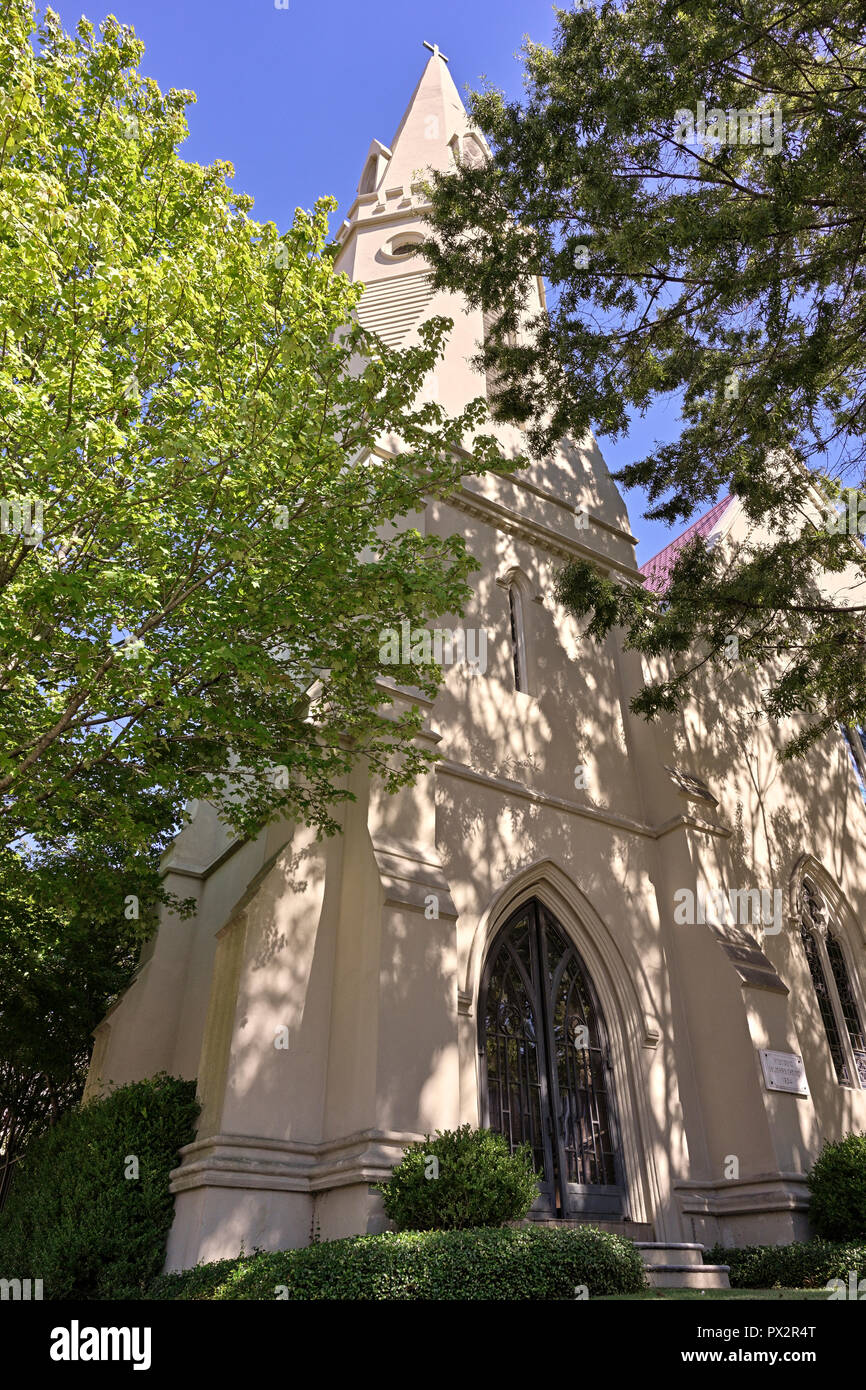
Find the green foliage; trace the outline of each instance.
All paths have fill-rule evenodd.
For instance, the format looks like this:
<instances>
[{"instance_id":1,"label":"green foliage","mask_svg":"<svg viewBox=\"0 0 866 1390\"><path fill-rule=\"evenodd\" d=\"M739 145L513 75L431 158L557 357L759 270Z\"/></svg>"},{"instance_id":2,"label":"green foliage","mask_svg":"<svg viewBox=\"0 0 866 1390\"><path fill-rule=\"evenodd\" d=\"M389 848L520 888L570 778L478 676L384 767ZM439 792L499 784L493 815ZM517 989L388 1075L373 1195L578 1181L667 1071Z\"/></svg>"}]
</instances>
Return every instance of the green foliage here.
<instances>
[{"instance_id":1,"label":"green foliage","mask_svg":"<svg viewBox=\"0 0 866 1390\"><path fill-rule=\"evenodd\" d=\"M173 1211L168 1174L178 1164L178 1149L193 1139L196 1114L195 1083L162 1075L121 1088L64 1116L29 1146L0 1222L0 1272L4 1277L42 1278L46 1299L139 1298L162 1267ZM138 1158L138 1178L124 1177L130 1155Z\"/></svg>"},{"instance_id":2,"label":"green foliage","mask_svg":"<svg viewBox=\"0 0 866 1390\"><path fill-rule=\"evenodd\" d=\"M204 167L179 158L191 92L161 90L139 70L144 48L131 29L109 16L98 34L85 18L68 34L50 9L40 21L28 0L9 0L0 7L0 604L0 833L0 924L9 930L0 964L0 1183L25 1142L77 1096L89 1031L129 975L137 938L146 936L160 904L181 908L159 882L159 857L183 821L185 801L207 800L239 836L283 815L334 831L349 772L360 760L392 791L428 769L431 754L413 738L424 721L418 707L393 714L380 686L379 631L463 611L473 562L460 539L391 525L460 480L471 439L475 472L499 461L492 439L478 433L486 411L480 400L451 420L437 404L413 404L441 353L447 320L425 323L419 345L399 353L364 333L352 316L363 288L335 271L326 199L284 231L251 218L252 199L231 189L229 163ZM396 681L434 693L442 672L431 663L389 669ZM134 926L124 907L131 895L140 903Z\"/></svg>"},{"instance_id":3,"label":"green foliage","mask_svg":"<svg viewBox=\"0 0 866 1390\"><path fill-rule=\"evenodd\" d=\"M706 1251L704 1257L705 1263L730 1265L729 1279L732 1288L766 1289L771 1288L824 1288L830 1279L839 1278L847 1282L850 1271L858 1272L858 1278L866 1277L866 1243L835 1243L818 1238L805 1242L795 1242L788 1245L729 1248L717 1245Z\"/></svg>"},{"instance_id":4,"label":"green foliage","mask_svg":"<svg viewBox=\"0 0 866 1390\"><path fill-rule=\"evenodd\" d=\"M654 402L681 409L678 433L620 471L623 483L647 490L650 518L686 520L728 491L740 499L754 529L752 542L729 554L697 543L681 556L665 599L592 579L587 566L572 566L565 580L575 614L592 613L595 638L621 624L630 645L648 656L667 655L671 670L650 677L632 707L647 717L679 707L707 669L728 678L726 636L739 636L739 669L756 671L755 705L771 717L804 716L783 752L800 755L835 725L866 723L866 624L858 587L866 576L866 552L856 533L825 520L842 487L862 489L866 459L866 170L862 156L864 13L860 0L823 0L784 8L765 0L732 7L726 0L601 0L558 10L552 46L526 41L526 95L512 102L492 87L473 95L470 112L492 145L492 161L433 176L434 232L426 248L438 285L461 292L489 316L482 361L498 385L494 413L527 427L533 452L543 457L564 434L618 437ZM538 275L548 282L548 311L527 319L526 286ZM766 124L741 134L743 115L761 110ZM702 139L698 127L700 101L708 122ZM844 591L834 578L850 565Z\"/></svg>"},{"instance_id":5,"label":"green foliage","mask_svg":"<svg viewBox=\"0 0 866 1390\"><path fill-rule=\"evenodd\" d=\"M317 1299L388 1300L569 1300L583 1284L591 1296L639 1291L646 1283L641 1255L630 1240L592 1228L552 1229L526 1227L395 1233L324 1242L299 1250L257 1254L159 1278L150 1289L150 1298L189 1300L268 1300L280 1296L295 1300Z\"/></svg>"},{"instance_id":6,"label":"green foliage","mask_svg":"<svg viewBox=\"0 0 866 1390\"><path fill-rule=\"evenodd\" d=\"M818 1233L829 1240L866 1241L866 1134L851 1132L838 1141L826 1141L818 1158L808 1176L808 1184L811 1195L809 1218Z\"/></svg>"},{"instance_id":7,"label":"green foliage","mask_svg":"<svg viewBox=\"0 0 866 1390\"><path fill-rule=\"evenodd\" d=\"M115 995L130 981L142 935L153 925L153 905L160 894L157 863L153 863L149 877L132 873L124 859L66 857L60 865L32 867L8 850L0 851L0 1210L18 1160L27 1143L80 1097L93 1042L92 1034ZM137 919L123 916L124 894L137 893L142 911ZM101 903L81 911L94 883L101 892ZM87 890L79 891L80 880L88 879Z\"/></svg>"},{"instance_id":8,"label":"green foliage","mask_svg":"<svg viewBox=\"0 0 866 1390\"><path fill-rule=\"evenodd\" d=\"M524 1218L538 1195L538 1175L533 1170L530 1149L525 1145L513 1155L503 1135L484 1129L474 1130L467 1124L454 1131L437 1131L437 1136L408 1146L388 1182L379 1186L386 1213L400 1230L464 1229L485 1226L499 1226Z\"/></svg>"},{"instance_id":9,"label":"green foliage","mask_svg":"<svg viewBox=\"0 0 866 1390\"><path fill-rule=\"evenodd\" d=\"M463 611L473 564L461 539L390 524L459 483L471 439L474 473L502 463L491 437L479 434L487 409L480 399L452 419L437 403L414 404L440 355L448 320L425 322L417 346L394 352L352 318L363 287L336 273L328 225L333 199L299 211L285 233L251 218L252 199L231 189L229 163L201 166L179 158L191 93L160 88L138 71L144 48L130 29L109 16L98 35L84 18L70 36L50 9L38 25L28 0L7 0L0 11L0 408L3 420L2 499L43 509L39 533L11 525L0 534L0 734L0 824L9 841L21 836L53 855L101 843L144 852L175 831L186 799L208 800L239 834L286 814L332 831L347 772L361 760L392 790L428 768L431 755L413 739L423 720L417 707L391 717L380 687L380 630ZM435 693L442 672L431 663L388 669L397 682Z\"/></svg>"}]
</instances>

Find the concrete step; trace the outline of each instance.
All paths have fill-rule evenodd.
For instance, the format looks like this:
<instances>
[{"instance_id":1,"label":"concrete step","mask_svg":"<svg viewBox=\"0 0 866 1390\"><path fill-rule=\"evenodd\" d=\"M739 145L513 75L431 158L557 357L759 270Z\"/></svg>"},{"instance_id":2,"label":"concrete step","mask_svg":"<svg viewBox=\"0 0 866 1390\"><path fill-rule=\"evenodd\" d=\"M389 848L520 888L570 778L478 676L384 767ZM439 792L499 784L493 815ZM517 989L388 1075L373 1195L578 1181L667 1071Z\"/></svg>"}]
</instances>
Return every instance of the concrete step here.
<instances>
[{"instance_id":1,"label":"concrete step","mask_svg":"<svg viewBox=\"0 0 866 1390\"><path fill-rule=\"evenodd\" d=\"M649 1243L654 1233L652 1225L648 1223L639 1223L626 1219L603 1219L589 1215L581 1218L560 1219L544 1218L538 1219L530 1217L520 1224L568 1229L589 1226L605 1231L621 1235L636 1242Z\"/></svg>"},{"instance_id":2,"label":"concrete step","mask_svg":"<svg viewBox=\"0 0 866 1390\"><path fill-rule=\"evenodd\" d=\"M642 1256L650 1286L662 1288L729 1289L729 1267L725 1265L707 1265L703 1263L704 1246L697 1243L672 1243L636 1241L636 1246Z\"/></svg>"},{"instance_id":3,"label":"concrete step","mask_svg":"<svg viewBox=\"0 0 866 1390\"><path fill-rule=\"evenodd\" d=\"M680 1264L698 1266L703 1264L704 1245L696 1243L671 1243L640 1241L634 1241L641 1254L646 1266Z\"/></svg>"},{"instance_id":4,"label":"concrete step","mask_svg":"<svg viewBox=\"0 0 866 1390\"><path fill-rule=\"evenodd\" d=\"M707 1265L703 1263L704 1246L698 1243L658 1242L652 1239L654 1232L651 1224L634 1222L627 1219L604 1220L589 1216L569 1219L527 1218L520 1224L567 1229L590 1225L602 1230L619 1234L633 1240L642 1257L650 1287L709 1289L729 1289L729 1265Z\"/></svg>"},{"instance_id":5,"label":"concrete step","mask_svg":"<svg viewBox=\"0 0 866 1390\"><path fill-rule=\"evenodd\" d=\"M650 1287L663 1288L730 1289L729 1276L729 1265L714 1265L672 1264L652 1264L646 1266Z\"/></svg>"}]
</instances>

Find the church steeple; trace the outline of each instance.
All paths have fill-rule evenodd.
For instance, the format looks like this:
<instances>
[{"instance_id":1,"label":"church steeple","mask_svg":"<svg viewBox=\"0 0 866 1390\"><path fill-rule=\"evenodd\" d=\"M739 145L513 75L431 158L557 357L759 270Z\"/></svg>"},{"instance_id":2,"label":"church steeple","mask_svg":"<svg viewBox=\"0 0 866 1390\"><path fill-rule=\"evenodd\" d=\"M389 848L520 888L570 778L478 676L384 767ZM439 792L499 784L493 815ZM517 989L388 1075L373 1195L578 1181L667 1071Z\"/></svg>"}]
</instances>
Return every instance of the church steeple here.
<instances>
[{"instance_id":1,"label":"church steeple","mask_svg":"<svg viewBox=\"0 0 866 1390\"><path fill-rule=\"evenodd\" d=\"M430 55L389 147L373 139L363 165L355 199L337 238L343 247L337 266L355 278L368 278L368 267L359 275L354 235L373 219L381 227L392 221L419 221L426 204L421 185L426 172L432 169L442 172L454 167L457 159L484 159L488 150L481 134L471 131L469 118L450 72L448 60L435 44L425 43Z\"/></svg>"},{"instance_id":2,"label":"church steeple","mask_svg":"<svg viewBox=\"0 0 866 1390\"><path fill-rule=\"evenodd\" d=\"M454 140L462 138L469 131L469 118L452 77L448 63L436 46L432 46L432 53L409 102L391 145L393 154L388 169L388 183L406 182L421 169L431 167L443 172L453 165Z\"/></svg>"},{"instance_id":3,"label":"church steeple","mask_svg":"<svg viewBox=\"0 0 866 1390\"><path fill-rule=\"evenodd\" d=\"M419 399L434 399L453 417L475 399L490 393L490 383L475 359L488 327L484 312L455 292L434 289L429 264L414 248L428 236L430 207L425 186L428 170L442 171L487 160L491 154L481 131L473 128L452 77L447 58L429 43L430 55L389 147L374 139L369 148L355 199L336 238L341 247L334 269L367 286L355 312L362 325L392 348L408 345L424 320L436 314L451 319L453 325L437 368L430 376ZM488 475L479 486L491 493L496 490L502 515L514 519L533 509L550 533L566 538L563 554L603 556L607 565L637 576L626 507L591 436L578 443L566 440L544 460L534 460L525 471L494 483ZM526 455L526 439L512 422L492 421L489 426L506 456ZM527 284L526 313L531 317L544 311L543 287L539 279Z\"/></svg>"}]
</instances>

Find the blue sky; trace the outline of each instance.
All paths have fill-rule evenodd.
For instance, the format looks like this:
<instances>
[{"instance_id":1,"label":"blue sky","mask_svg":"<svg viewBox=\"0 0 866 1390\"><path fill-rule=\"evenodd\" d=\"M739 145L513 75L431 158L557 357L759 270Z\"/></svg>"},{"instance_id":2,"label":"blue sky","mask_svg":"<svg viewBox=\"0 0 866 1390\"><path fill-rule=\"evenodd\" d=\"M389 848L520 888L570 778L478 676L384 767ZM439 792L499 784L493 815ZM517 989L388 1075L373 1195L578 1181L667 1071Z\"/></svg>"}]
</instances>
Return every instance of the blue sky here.
<instances>
[{"instance_id":1,"label":"blue sky","mask_svg":"<svg viewBox=\"0 0 866 1390\"><path fill-rule=\"evenodd\" d=\"M202 163L228 158L235 167L234 187L255 197L254 216L287 227L297 206L308 207L321 195L332 194L340 201L342 217L352 197L371 138L390 141L428 55L421 41L435 42L448 57L457 88L478 85L483 74L514 96L520 95L522 78L518 53L524 34L539 42L549 42L554 30L554 9L548 0L355 0L290 0L288 9L277 9L274 0L103 0L99 8L57 0L53 5L66 28L72 30L83 12L96 25L108 12L134 27L147 48L141 69L163 88L188 88L197 94L197 105L189 109L190 137L182 149L183 157ZM668 437L677 422L660 407L634 426L630 440L600 444L612 469L647 451L655 437ZM629 492L627 500L640 563L658 551L675 532L643 520L641 494Z\"/></svg>"}]
</instances>

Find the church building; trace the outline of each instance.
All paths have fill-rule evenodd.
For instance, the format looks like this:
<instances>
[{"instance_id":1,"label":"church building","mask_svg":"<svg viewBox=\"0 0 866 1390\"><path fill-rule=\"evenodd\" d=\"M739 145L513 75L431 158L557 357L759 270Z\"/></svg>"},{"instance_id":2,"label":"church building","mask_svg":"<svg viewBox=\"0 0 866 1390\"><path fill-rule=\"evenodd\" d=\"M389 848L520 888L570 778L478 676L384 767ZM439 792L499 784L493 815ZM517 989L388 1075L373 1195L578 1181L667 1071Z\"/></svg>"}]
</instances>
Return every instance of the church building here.
<instances>
[{"instance_id":1,"label":"church building","mask_svg":"<svg viewBox=\"0 0 866 1390\"><path fill-rule=\"evenodd\" d=\"M430 533L461 535L480 564L465 615L442 615L444 682L436 700L395 692L425 711L423 739L439 756L433 772L391 797L357 768L339 835L321 841L306 827L275 822L253 840L235 839L202 803L165 858L168 888L198 903L188 922L166 915L127 989L97 1029L87 1094L161 1072L197 1079L201 1108L197 1133L171 1177L175 1204L168 1268L387 1228L377 1192L409 1142L469 1122L530 1144L543 1179L532 1220L592 1222L632 1237L670 1266L700 1259L700 1245L782 1243L808 1235L806 1175L825 1139L866 1128L866 813L859 735L833 734L803 759L781 764L776 752L791 732L754 715L756 675L732 661L729 675L706 674L683 713L647 724L629 709L647 674L642 658L613 637L596 644L553 598L555 574L569 559L589 559L609 575L662 589L677 547L697 531L723 546L748 533L738 502L727 498L640 572L626 506L591 437L511 474L474 477L410 522ZM367 286L357 315L390 345L410 343L425 318L445 314L454 321L443 362L427 390L454 413L488 388L473 364L485 317L451 293L435 292L417 246L425 234L424 171L489 157L483 137L472 129L445 57L434 48L390 145L373 138L340 240L337 268ZM493 425L506 454L525 453L517 428ZM539 281L530 309L545 303Z\"/></svg>"}]
</instances>

